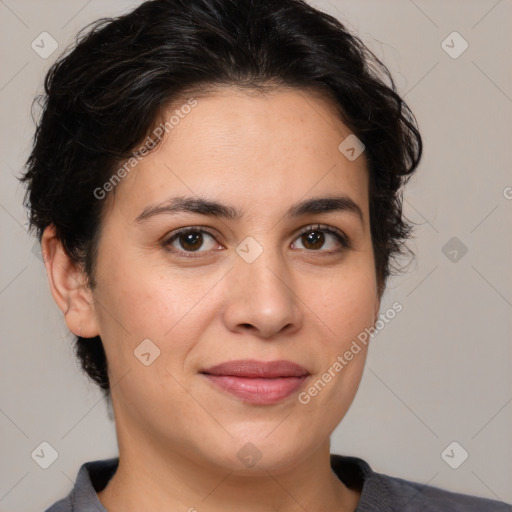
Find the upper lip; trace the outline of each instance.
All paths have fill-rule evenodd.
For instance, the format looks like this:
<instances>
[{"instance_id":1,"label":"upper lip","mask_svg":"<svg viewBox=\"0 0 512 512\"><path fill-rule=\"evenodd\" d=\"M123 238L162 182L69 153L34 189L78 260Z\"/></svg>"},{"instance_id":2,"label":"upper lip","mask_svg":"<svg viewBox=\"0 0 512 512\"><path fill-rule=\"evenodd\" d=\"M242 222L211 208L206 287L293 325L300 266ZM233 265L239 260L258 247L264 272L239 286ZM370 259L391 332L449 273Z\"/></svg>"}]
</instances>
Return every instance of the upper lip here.
<instances>
[{"instance_id":1,"label":"upper lip","mask_svg":"<svg viewBox=\"0 0 512 512\"><path fill-rule=\"evenodd\" d=\"M212 375L239 376L237 377L258 378L299 377L308 375L310 373L307 370L298 364L287 360L264 361L252 360L235 360L233 361L228 361L201 371L200 373L204 373Z\"/></svg>"}]
</instances>

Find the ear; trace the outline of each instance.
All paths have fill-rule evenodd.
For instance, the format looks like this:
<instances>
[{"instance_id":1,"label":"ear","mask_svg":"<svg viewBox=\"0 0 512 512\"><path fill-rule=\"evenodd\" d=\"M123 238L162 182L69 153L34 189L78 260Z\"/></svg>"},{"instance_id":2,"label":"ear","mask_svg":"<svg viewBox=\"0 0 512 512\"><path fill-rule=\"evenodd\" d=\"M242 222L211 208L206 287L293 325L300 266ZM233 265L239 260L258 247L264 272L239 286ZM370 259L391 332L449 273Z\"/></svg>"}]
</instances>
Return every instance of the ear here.
<instances>
[{"instance_id":1,"label":"ear","mask_svg":"<svg viewBox=\"0 0 512 512\"><path fill-rule=\"evenodd\" d=\"M52 224L45 229L41 241L41 249L52 295L56 303L63 313L69 330L75 334L85 338L95 337L99 334L94 307L94 301L91 290L88 288L86 276L82 269L70 259L61 242L56 236L55 226Z\"/></svg>"}]
</instances>

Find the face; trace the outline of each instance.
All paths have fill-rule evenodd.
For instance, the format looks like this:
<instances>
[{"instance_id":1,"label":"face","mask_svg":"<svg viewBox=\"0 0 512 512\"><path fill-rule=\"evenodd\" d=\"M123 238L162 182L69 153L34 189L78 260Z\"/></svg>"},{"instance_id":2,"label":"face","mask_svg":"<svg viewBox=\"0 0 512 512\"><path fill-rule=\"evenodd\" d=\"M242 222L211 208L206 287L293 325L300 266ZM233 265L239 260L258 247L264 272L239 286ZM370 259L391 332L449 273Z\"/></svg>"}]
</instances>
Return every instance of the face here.
<instances>
[{"instance_id":1,"label":"face","mask_svg":"<svg viewBox=\"0 0 512 512\"><path fill-rule=\"evenodd\" d=\"M236 470L242 467L236 453L250 441L262 455L258 467L275 471L306 457L326 441L346 413L356 393L366 357L365 346L348 361L343 357L359 334L376 320L379 304L369 221L368 176L364 154L351 162L337 148L350 133L327 102L304 91L281 90L260 96L226 88L199 98L192 109L187 108L159 147L143 158L118 186L106 209L101 233L91 311L82 310L80 320L91 327L87 335L101 335L107 355L119 443L136 443L139 450L153 449ZM307 377L293 380L298 387L281 399L277 394L293 381L277 378L266 396L251 394L260 380L244 387L239 378L227 384L244 388L235 395L201 372L216 365L235 360L290 361L306 369ZM176 197L219 203L222 207L188 211L186 200L176 209ZM320 198L342 198L342 201L310 202ZM180 105L165 114L167 120ZM296 206L309 202L309 209Z\"/></svg>"}]
</instances>

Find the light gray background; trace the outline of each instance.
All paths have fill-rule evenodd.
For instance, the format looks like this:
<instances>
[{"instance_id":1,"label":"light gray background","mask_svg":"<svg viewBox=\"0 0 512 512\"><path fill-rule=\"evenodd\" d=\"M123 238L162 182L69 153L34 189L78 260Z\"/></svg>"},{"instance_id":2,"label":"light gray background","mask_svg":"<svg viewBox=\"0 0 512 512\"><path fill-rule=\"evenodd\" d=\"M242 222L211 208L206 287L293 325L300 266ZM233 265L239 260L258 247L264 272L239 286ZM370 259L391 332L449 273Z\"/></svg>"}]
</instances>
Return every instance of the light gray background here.
<instances>
[{"instance_id":1,"label":"light gray background","mask_svg":"<svg viewBox=\"0 0 512 512\"><path fill-rule=\"evenodd\" d=\"M405 212L411 220L420 223L410 244L417 256L407 273L389 282L381 309L382 313L397 299L405 309L374 338L362 383L352 408L332 437L332 452L355 455L366 459L377 471L449 489L512 502L512 342L511 199L506 199L506 187L512 187L511 157L512 75L510 66L512 1L332 0L312 3L344 21L386 63L418 120L425 144L424 160L405 193ZM34 129L29 108L49 66L85 24L101 16L121 14L139 3L135 1L107 0L0 0L1 48L0 102L2 115L0 213L1 231L0 306L2 323L0 424L3 462L0 475L0 511L40 511L69 492L81 463L117 455L114 427L100 393L77 368L65 323L49 292L45 270L26 231L26 214L22 206L23 190L15 178L28 154ZM54 464L44 471L31 459L31 452L43 441L49 442L60 454ZM440 454L454 439L469 452L469 458L457 469L450 468ZM45 60L31 49L31 42L45 30L59 42L58 50ZM467 50L455 60L446 53L440 43L455 30L470 44ZM441 249L454 236L469 250L457 263L450 260Z\"/></svg>"}]
</instances>

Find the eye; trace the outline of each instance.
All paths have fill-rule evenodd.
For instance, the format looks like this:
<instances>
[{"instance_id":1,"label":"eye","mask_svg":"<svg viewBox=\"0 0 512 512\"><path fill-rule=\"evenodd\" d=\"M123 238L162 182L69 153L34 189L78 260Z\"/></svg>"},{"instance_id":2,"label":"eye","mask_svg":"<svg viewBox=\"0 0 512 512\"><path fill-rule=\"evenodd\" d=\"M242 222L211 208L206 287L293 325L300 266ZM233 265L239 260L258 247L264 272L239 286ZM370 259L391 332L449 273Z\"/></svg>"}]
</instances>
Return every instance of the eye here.
<instances>
[{"instance_id":1,"label":"eye","mask_svg":"<svg viewBox=\"0 0 512 512\"><path fill-rule=\"evenodd\" d=\"M309 226L302 230L297 239L302 243L304 249L310 251L321 252L327 254L333 254L341 252L352 247L348 238L344 233L337 229L332 227L318 224L319 225ZM327 242L328 244L327 250L319 251Z\"/></svg>"},{"instance_id":2,"label":"eye","mask_svg":"<svg viewBox=\"0 0 512 512\"><path fill-rule=\"evenodd\" d=\"M166 249L181 256L188 257L199 257L202 253L206 253L216 247L220 247L213 234L203 228L197 226L193 226L176 230L163 244ZM349 238L341 231L332 227L319 224L308 226L300 232L296 240L300 240L303 247L298 249L303 249L309 252L319 252L325 254L332 254L339 253L346 249L351 249L351 244Z\"/></svg>"},{"instance_id":3,"label":"eye","mask_svg":"<svg viewBox=\"0 0 512 512\"><path fill-rule=\"evenodd\" d=\"M196 227L188 227L175 231L174 233L163 245L172 252L182 253L180 254L187 257L194 257L194 253L200 253L207 252L220 244L215 242L214 235L202 228ZM204 250L200 250L203 246Z\"/></svg>"}]
</instances>

